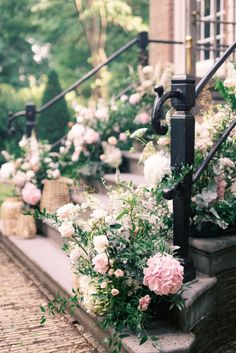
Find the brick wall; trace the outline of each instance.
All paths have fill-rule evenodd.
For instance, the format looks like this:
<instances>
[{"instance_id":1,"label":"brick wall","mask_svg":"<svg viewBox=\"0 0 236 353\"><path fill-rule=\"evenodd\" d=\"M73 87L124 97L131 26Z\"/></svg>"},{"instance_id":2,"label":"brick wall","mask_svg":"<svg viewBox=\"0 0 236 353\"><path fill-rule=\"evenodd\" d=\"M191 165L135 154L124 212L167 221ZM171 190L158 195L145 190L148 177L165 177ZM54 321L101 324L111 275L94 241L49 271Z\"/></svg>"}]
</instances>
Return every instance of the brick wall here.
<instances>
[{"instance_id":1,"label":"brick wall","mask_svg":"<svg viewBox=\"0 0 236 353\"><path fill-rule=\"evenodd\" d=\"M150 38L157 39L174 40L174 0L150 0L149 7L150 33ZM163 64L167 62L173 62L173 45L157 44L151 44L149 52L149 60L151 65L155 65L157 61Z\"/></svg>"}]
</instances>

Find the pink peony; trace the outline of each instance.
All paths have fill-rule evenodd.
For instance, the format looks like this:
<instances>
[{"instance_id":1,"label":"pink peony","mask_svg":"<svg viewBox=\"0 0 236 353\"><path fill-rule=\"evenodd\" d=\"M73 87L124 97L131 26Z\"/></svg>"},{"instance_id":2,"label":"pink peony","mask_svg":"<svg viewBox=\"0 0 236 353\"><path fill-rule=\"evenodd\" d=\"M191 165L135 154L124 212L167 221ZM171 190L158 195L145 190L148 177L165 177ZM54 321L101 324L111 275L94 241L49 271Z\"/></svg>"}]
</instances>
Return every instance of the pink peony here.
<instances>
[{"instance_id":1,"label":"pink peony","mask_svg":"<svg viewBox=\"0 0 236 353\"><path fill-rule=\"evenodd\" d=\"M117 144L117 140L115 136L110 136L108 139L108 143L112 145L116 145Z\"/></svg>"},{"instance_id":2,"label":"pink peony","mask_svg":"<svg viewBox=\"0 0 236 353\"><path fill-rule=\"evenodd\" d=\"M120 133L119 136L119 140L122 141L126 141L127 139L127 135L124 133Z\"/></svg>"},{"instance_id":3,"label":"pink peony","mask_svg":"<svg viewBox=\"0 0 236 353\"><path fill-rule=\"evenodd\" d=\"M100 253L94 257L92 261L92 263L94 266L94 270L99 273L101 274L105 274L108 270L109 266L108 258L106 254L104 253Z\"/></svg>"},{"instance_id":4,"label":"pink peony","mask_svg":"<svg viewBox=\"0 0 236 353\"><path fill-rule=\"evenodd\" d=\"M149 287L150 290L155 292L158 295L165 295L174 294L178 292L182 286L183 282L183 267L178 260L171 255L158 253L150 258L147 262L148 267L144 269L144 275L143 284Z\"/></svg>"},{"instance_id":5,"label":"pink peony","mask_svg":"<svg viewBox=\"0 0 236 353\"><path fill-rule=\"evenodd\" d=\"M117 277L123 277L124 275L124 271L120 269L117 269L114 273L115 277L119 278Z\"/></svg>"},{"instance_id":6,"label":"pink peony","mask_svg":"<svg viewBox=\"0 0 236 353\"><path fill-rule=\"evenodd\" d=\"M149 305L151 301L151 297L148 295L145 296L140 298L139 301L138 309L141 311L145 311L147 310Z\"/></svg>"},{"instance_id":7,"label":"pink peony","mask_svg":"<svg viewBox=\"0 0 236 353\"><path fill-rule=\"evenodd\" d=\"M145 124L150 122L150 117L148 113L146 112L140 112L140 113L136 115L134 122L137 124Z\"/></svg>"},{"instance_id":8,"label":"pink peony","mask_svg":"<svg viewBox=\"0 0 236 353\"><path fill-rule=\"evenodd\" d=\"M25 203L26 203L33 206L37 204L39 201L41 197L41 192L35 185L30 182L27 182L22 190L22 197Z\"/></svg>"},{"instance_id":9,"label":"pink peony","mask_svg":"<svg viewBox=\"0 0 236 353\"><path fill-rule=\"evenodd\" d=\"M100 136L98 132L97 133L94 129L88 128L87 128L85 133L84 135L84 139L87 144L91 144L96 143L99 139Z\"/></svg>"}]
</instances>

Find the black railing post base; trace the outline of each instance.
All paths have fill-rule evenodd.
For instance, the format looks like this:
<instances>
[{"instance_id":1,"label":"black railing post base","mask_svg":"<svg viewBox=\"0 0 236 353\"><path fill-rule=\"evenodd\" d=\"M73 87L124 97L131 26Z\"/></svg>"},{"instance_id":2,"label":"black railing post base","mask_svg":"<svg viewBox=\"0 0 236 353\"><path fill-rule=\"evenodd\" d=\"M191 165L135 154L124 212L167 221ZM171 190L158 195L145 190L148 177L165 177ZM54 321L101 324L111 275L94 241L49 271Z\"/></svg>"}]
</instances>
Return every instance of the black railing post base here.
<instances>
[{"instance_id":1,"label":"black railing post base","mask_svg":"<svg viewBox=\"0 0 236 353\"><path fill-rule=\"evenodd\" d=\"M196 272L194 268L193 260L191 258L187 257L183 258L185 259L181 259L181 264L183 265L184 269L184 283L190 282L194 280L196 277Z\"/></svg>"},{"instance_id":2,"label":"black railing post base","mask_svg":"<svg viewBox=\"0 0 236 353\"><path fill-rule=\"evenodd\" d=\"M27 103L25 107L26 115L26 134L27 138L31 137L33 129L35 128L36 114L36 107L34 103L30 102L28 103Z\"/></svg>"}]
</instances>

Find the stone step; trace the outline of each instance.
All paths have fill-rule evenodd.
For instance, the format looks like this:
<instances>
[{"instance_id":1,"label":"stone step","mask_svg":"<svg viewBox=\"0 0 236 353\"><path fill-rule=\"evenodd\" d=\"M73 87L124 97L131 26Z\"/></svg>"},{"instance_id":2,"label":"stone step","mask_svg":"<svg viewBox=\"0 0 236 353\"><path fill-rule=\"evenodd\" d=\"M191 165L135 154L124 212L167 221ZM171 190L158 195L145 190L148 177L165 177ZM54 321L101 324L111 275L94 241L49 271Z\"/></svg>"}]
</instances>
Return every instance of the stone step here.
<instances>
[{"instance_id":1,"label":"stone step","mask_svg":"<svg viewBox=\"0 0 236 353\"><path fill-rule=\"evenodd\" d=\"M49 238L54 244L58 249L61 249L65 240L62 239L60 234L54 226L50 222L44 221L46 222L37 222L37 226L39 230L40 234L41 234ZM100 204L102 209L108 209L109 207L109 200L108 196L104 193L99 193L93 194ZM90 215L85 213L84 216L85 218L89 216Z\"/></svg>"},{"instance_id":2,"label":"stone step","mask_svg":"<svg viewBox=\"0 0 236 353\"><path fill-rule=\"evenodd\" d=\"M155 353L159 352L174 353L184 353L189 352L195 343L195 338L194 334L188 332L196 323L196 321L206 314L205 311L209 310L210 305L205 304L209 296L209 290L213 290L216 280L199 275L198 280L191 284L190 288L186 290L184 295L187 302L187 309L179 317L180 329L174 328L168 321L159 321L155 322L149 334L159 336L158 344L161 348L160 352L149 340L144 345L140 346L136 336L132 335L122 340L123 348L122 353ZM47 288L51 293L55 294L59 292L65 296L71 295L72 281L70 270L69 260L65 253L57 248L52 240L41 236L37 236L33 239L20 239L16 237L8 237L0 235L0 241L13 253L14 257L25 265ZM81 305L81 309L76 309L73 315L77 321L102 344L104 344L104 339L108 333L112 335L111 331L106 333L98 327L97 320L95 316L86 312ZM198 305L194 305L196 300L201 302L201 298L205 298L204 304L200 309ZM189 321L189 315L191 315L191 319ZM186 321L190 322L190 325Z\"/></svg>"},{"instance_id":3,"label":"stone step","mask_svg":"<svg viewBox=\"0 0 236 353\"><path fill-rule=\"evenodd\" d=\"M119 177L120 181L130 182L132 181L134 186L138 187L138 186L142 185L146 185L145 179L143 175L134 174L130 173L120 173ZM117 177L116 174L110 173L112 174L105 174L104 177L105 182L106 180L107 185L115 186Z\"/></svg>"},{"instance_id":4,"label":"stone step","mask_svg":"<svg viewBox=\"0 0 236 353\"><path fill-rule=\"evenodd\" d=\"M125 161L127 168L127 172L135 174L144 176L143 175L143 165L139 164L139 160L141 155L139 152L133 153L127 151L123 151L122 154Z\"/></svg>"}]
</instances>

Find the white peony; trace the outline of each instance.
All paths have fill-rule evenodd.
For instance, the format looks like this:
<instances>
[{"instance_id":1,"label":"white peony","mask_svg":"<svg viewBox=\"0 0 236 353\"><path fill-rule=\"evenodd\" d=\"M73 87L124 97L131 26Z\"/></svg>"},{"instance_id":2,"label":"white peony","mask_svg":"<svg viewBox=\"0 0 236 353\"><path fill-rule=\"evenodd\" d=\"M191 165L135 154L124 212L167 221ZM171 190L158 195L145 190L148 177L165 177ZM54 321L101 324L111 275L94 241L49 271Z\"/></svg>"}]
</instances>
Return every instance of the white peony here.
<instances>
[{"instance_id":1,"label":"white peony","mask_svg":"<svg viewBox=\"0 0 236 353\"><path fill-rule=\"evenodd\" d=\"M60 169L56 169L52 171L51 177L54 179L58 179L61 175L60 171L58 170Z\"/></svg>"},{"instance_id":2,"label":"white peony","mask_svg":"<svg viewBox=\"0 0 236 353\"><path fill-rule=\"evenodd\" d=\"M0 178L4 180L5 181L9 179L14 176L15 171L15 167L13 163L12 162L8 162L3 164L2 165L0 169Z\"/></svg>"},{"instance_id":3,"label":"white peony","mask_svg":"<svg viewBox=\"0 0 236 353\"><path fill-rule=\"evenodd\" d=\"M148 185L157 185L161 182L162 178L166 175L169 175L171 171L170 164L170 160L169 156L167 157L161 153L157 153L157 154L152 155L149 157L147 159L144 163L144 175Z\"/></svg>"},{"instance_id":4,"label":"white peony","mask_svg":"<svg viewBox=\"0 0 236 353\"><path fill-rule=\"evenodd\" d=\"M100 236L95 236L93 240L93 242L95 250L99 253L104 253L107 248L108 244L108 240L106 236L104 235L98 235Z\"/></svg>"},{"instance_id":5,"label":"white peony","mask_svg":"<svg viewBox=\"0 0 236 353\"><path fill-rule=\"evenodd\" d=\"M236 80L232 78L228 78L230 79L226 79L223 83L224 86L228 88L234 88L236 85Z\"/></svg>"}]
</instances>

